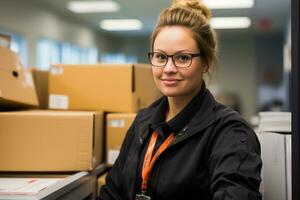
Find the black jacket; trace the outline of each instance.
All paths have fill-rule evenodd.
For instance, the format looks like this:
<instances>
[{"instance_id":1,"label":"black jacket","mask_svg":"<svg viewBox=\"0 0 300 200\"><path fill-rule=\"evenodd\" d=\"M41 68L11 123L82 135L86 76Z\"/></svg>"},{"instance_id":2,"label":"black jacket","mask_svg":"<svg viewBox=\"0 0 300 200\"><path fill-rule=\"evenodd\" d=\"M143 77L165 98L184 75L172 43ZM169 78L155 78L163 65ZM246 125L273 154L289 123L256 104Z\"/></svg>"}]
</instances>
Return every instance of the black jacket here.
<instances>
[{"instance_id":1,"label":"black jacket","mask_svg":"<svg viewBox=\"0 0 300 200\"><path fill-rule=\"evenodd\" d=\"M193 116L186 125L177 133L173 142L158 158L153 167L149 180L147 192L153 200L199 199L204 200L252 200L261 199L261 194L258 192L261 179L260 174L261 168L260 145L254 132L247 124L238 113L227 107L215 101L213 97L206 88ZM110 171L106 179L106 184L101 188L100 199L107 200L134 200L136 195L140 190L137 186L137 177L140 176L138 168L143 157L141 153L147 146L151 132L149 128L150 119L154 111L166 97L163 97L144 110L140 111L129 130L123 143L118 159Z\"/></svg>"}]
</instances>

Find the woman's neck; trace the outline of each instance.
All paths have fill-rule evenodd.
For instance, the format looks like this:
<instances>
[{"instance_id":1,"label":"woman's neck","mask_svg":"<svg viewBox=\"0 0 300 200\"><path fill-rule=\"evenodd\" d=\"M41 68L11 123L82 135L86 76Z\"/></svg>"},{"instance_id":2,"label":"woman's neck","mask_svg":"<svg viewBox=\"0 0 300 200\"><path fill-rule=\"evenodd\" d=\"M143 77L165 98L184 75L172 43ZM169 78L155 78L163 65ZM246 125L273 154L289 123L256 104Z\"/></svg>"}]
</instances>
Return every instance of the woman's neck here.
<instances>
[{"instance_id":1,"label":"woman's neck","mask_svg":"<svg viewBox=\"0 0 300 200\"><path fill-rule=\"evenodd\" d=\"M168 110L166 118L166 121L168 121L175 117L180 111L184 109L197 93L200 91L201 87L197 90L195 90L195 92L190 94L190 95L179 96L175 97L168 97L169 110Z\"/></svg>"}]
</instances>

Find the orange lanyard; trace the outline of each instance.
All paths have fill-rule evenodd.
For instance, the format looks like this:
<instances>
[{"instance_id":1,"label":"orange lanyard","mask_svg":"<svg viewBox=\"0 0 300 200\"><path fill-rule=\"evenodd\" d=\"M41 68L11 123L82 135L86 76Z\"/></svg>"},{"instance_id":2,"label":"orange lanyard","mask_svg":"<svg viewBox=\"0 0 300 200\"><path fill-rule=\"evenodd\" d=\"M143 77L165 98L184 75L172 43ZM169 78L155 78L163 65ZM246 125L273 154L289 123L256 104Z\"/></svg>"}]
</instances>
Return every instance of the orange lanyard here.
<instances>
[{"instance_id":1,"label":"orange lanyard","mask_svg":"<svg viewBox=\"0 0 300 200\"><path fill-rule=\"evenodd\" d=\"M167 138L161 145L152 158L152 156L154 149L156 141L157 141L158 133L154 131L151 137L151 139L144 159L142 171L142 192L146 192L149 176L149 175L155 162L161 153L171 144L174 139L174 135L173 133L168 136Z\"/></svg>"}]
</instances>

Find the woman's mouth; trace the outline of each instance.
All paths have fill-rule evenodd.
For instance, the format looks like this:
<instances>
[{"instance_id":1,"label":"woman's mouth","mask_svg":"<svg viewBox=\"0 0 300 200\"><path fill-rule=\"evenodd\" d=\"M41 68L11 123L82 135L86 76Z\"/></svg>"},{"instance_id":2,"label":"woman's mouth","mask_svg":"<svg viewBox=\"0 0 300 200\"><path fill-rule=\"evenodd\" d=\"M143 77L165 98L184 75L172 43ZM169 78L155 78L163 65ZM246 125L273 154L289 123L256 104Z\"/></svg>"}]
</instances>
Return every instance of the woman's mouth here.
<instances>
[{"instance_id":1,"label":"woman's mouth","mask_svg":"<svg viewBox=\"0 0 300 200\"><path fill-rule=\"evenodd\" d=\"M164 78L160 80L162 81L162 83L167 86L173 86L177 85L180 80L178 79L168 78Z\"/></svg>"}]
</instances>

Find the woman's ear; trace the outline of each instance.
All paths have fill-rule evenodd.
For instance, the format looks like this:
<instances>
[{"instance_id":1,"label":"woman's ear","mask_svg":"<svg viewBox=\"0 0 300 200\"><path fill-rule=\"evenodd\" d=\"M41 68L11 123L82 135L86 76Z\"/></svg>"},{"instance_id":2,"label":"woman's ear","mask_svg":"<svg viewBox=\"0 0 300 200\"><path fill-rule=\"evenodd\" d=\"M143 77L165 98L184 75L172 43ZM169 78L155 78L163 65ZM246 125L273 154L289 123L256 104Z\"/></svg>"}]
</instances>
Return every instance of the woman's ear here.
<instances>
[{"instance_id":1,"label":"woman's ear","mask_svg":"<svg viewBox=\"0 0 300 200\"><path fill-rule=\"evenodd\" d=\"M207 73L209 68L207 64L203 64L203 68L202 71L203 73Z\"/></svg>"}]
</instances>

